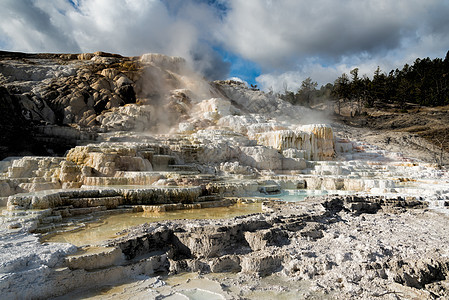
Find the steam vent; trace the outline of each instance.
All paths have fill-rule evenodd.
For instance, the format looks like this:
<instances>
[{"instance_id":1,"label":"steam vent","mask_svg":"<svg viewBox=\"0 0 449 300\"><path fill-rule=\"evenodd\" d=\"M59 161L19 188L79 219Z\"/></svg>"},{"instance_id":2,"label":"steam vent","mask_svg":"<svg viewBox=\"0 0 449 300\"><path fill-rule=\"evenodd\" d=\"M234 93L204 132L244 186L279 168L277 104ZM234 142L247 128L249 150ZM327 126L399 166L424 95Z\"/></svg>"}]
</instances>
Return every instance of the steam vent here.
<instances>
[{"instance_id":1,"label":"steam vent","mask_svg":"<svg viewBox=\"0 0 449 300\"><path fill-rule=\"evenodd\" d=\"M408 141L401 131L393 134L382 132L373 133L337 118L330 106L320 109L294 105L273 93L266 93L233 80L209 82L192 70L183 58L152 54L130 57L101 52L76 54L31 54L0 52L0 160L0 299L96 298L104 299L226 299L449 299L449 175L447 170L420 154L428 142L417 135Z\"/></svg>"}]
</instances>

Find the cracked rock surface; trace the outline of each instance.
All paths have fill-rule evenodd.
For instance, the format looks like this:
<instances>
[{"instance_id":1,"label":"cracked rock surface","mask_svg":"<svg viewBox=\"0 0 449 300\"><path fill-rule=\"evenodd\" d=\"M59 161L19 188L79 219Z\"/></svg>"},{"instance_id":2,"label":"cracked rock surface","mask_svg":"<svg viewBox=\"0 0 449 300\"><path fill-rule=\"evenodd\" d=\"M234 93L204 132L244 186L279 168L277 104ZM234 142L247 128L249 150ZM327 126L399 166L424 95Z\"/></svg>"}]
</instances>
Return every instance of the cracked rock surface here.
<instances>
[{"instance_id":1,"label":"cracked rock surface","mask_svg":"<svg viewBox=\"0 0 449 300\"><path fill-rule=\"evenodd\" d=\"M175 220L144 224L119 232L123 236L103 243L95 248L86 248L83 253L76 252L76 247L65 244L40 244L36 235L5 234L2 239L0 292L6 299L23 297L44 298L57 296L72 297L84 292L83 297L94 296L102 286L115 286L112 297L140 295L161 299L189 291L190 281L196 282L195 293L214 293L225 299L285 297L292 300L299 295L306 299L394 299L398 298L443 299L448 298L449 250L448 216L425 208L426 204L418 200L411 201L399 198L344 196L309 197L301 203L265 202L265 213L218 220ZM119 290L122 283L127 287Z\"/></svg>"},{"instance_id":2,"label":"cracked rock surface","mask_svg":"<svg viewBox=\"0 0 449 300\"><path fill-rule=\"evenodd\" d=\"M252 293L265 289L263 279L272 276L281 280L282 284L273 285L267 290L277 291L279 296L290 293L293 289L289 286L292 282L309 287L299 289L305 298L324 297L335 299L382 299L411 298L431 299L448 297L447 280L449 263L448 252L449 235L445 229L449 224L448 217L421 208L405 209L397 202L391 201L380 204L376 210L365 211L360 205L361 210L354 209L354 200L328 197L320 200L312 199L300 204L270 204L270 212L231 220L211 221L174 221L139 226L129 230L129 235L110 244L120 247L127 257L142 255L144 247L149 247L147 251L154 251L156 246L167 250L170 273L194 272L224 286L238 287L239 292L228 289L221 293L227 298L234 299L249 297ZM150 239L156 236L158 241L165 240L160 246Z\"/></svg>"}]
</instances>

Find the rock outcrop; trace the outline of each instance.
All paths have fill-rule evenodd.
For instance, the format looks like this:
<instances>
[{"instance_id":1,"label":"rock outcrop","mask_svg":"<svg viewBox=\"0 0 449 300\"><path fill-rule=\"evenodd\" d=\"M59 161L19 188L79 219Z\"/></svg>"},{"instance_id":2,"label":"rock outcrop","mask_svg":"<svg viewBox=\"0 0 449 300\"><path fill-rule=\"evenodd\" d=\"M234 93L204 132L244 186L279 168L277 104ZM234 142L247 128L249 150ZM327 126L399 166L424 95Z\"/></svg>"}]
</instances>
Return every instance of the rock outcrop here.
<instances>
[{"instance_id":1,"label":"rock outcrop","mask_svg":"<svg viewBox=\"0 0 449 300\"><path fill-rule=\"evenodd\" d=\"M296 130L291 130L271 131L260 133L256 133L252 135L260 144L271 147L280 151L287 151L289 156L293 156L290 158L300 158L308 160L327 160L332 159L335 155L334 135L331 127L327 125L316 124L312 125L305 125L300 127Z\"/></svg>"}]
</instances>

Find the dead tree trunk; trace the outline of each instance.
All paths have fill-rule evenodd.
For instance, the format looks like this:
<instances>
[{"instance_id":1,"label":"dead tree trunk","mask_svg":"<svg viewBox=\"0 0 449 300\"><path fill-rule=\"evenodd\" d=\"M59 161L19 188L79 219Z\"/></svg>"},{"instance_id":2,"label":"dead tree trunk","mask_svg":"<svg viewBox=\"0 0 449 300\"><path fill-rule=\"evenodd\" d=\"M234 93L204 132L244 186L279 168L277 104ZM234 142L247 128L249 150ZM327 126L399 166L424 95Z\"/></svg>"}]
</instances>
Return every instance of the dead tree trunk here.
<instances>
[{"instance_id":1,"label":"dead tree trunk","mask_svg":"<svg viewBox=\"0 0 449 300\"><path fill-rule=\"evenodd\" d=\"M436 144L437 144L438 148L435 152L435 160L439 167L442 167L444 164L444 145L446 141L446 136L442 137L436 137L433 139Z\"/></svg>"}]
</instances>

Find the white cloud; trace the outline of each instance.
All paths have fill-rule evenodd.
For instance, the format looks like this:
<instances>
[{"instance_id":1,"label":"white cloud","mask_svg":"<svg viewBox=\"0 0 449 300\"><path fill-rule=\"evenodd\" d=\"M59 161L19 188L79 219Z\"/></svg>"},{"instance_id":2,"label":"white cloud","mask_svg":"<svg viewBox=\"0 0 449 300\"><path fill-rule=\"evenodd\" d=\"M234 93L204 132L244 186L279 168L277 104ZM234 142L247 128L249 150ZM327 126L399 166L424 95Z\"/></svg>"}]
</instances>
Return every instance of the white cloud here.
<instances>
[{"instance_id":1,"label":"white cloud","mask_svg":"<svg viewBox=\"0 0 449 300\"><path fill-rule=\"evenodd\" d=\"M196 33L187 27L179 36L171 36L178 24L175 20L170 17L166 8L160 1L145 1L141 0L124 2L99 0L92 0L90 1L81 1L78 10L71 10L64 19L69 21L73 36L84 52L89 52L101 50L121 53L125 55L138 55L148 51L163 52L174 55L178 54L173 51L173 45L180 38L184 36L192 37Z\"/></svg>"},{"instance_id":2,"label":"white cloud","mask_svg":"<svg viewBox=\"0 0 449 300\"><path fill-rule=\"evenodd\" d=\"M50 15L48 11L40 5L42 1L38 2L29 0L18 1L12 0L4 0L0 12L0 35L6 37L2 39L6 41L6 49L10 49L18 51L31 51L36 52L51 51L53 52L58 51L79 50L77 45L64 30L55 24L54 20ZM61 8L65 4L60 1L55 1L53 6Z\"/></svg>"},{"instance_id":3,"label":"white cloud","mask_svg":"<svg viewBox=\"0 0 449 300\"><path fill-rule=\"evenodd\" d=\"M348 72L357 66L361 75L366 74L370 76L379 65L386 72L396 68L401 68L404 63L412 63L418 57L444 57L449 46L449 1L431 0L427 1L413 0L388 1L370 0L363 1L353 0L342 1L328 0L307 1L299 0L269 1L247 0L231 0L232 9L225 20L224 29L217 36L222 39L229 49L247 59L258 63L262 69L262 75L257 78L258 83L265 89L283 90L286 83L290 90L296 90L304 79L309 77L321 84L332 82L344 72Z\"/></svg>"},{"instance_id":4,"label":"white cloud","mask_svg":"<svg viewBox=\"0 0 449 300\"><path fill-rule=\"evenodd\" d=\"M342 73L359 66L360 74L371 74L378 65L385 71L396 68L401 68L404 63L411 63L418 57L444 57L449 44L449 0L364 0L318 0L314 1L298 0L271 1L267 0L216 0L215 4L204 0L78 0L75 8L66 0L3 0L0 12L0 46L6 50L33 52L91 52L100 50L128 55L138 55L149 52L156 52L185 57L210 78L216 79L228 77L229 65L214 51L214 47L220 47L234 55L258 64L263 74L256 79L266 89L271 87L282 90L284 81L293 89L299 86L302 80L309 76L320 84L332 81Z\"/></svg>"},{"instance_id":5,"label":"white cloud","mask_svg":"<svg viewBox=\"0 0 449 300\"><path fill-rule=\"evenodd\" d=\"M325 66L320 63L319 59L315 58L306 60L303 64L297 66L294 70L282 72L266 72L255 79L264 91L272 90L276 92L285 92L285 89L296 92L300 88L302 81L309 77L318 83L318 88L327 83L333 83L335 79L345 73L350 77L350 71L356 68L360 69L358 73L360 77L365 75L372 79L375 70L379 67L383 73L387 73L393 69L397 68L401 69L404 64L412 64L416 58L426 56L421 52L422 55L413 54L398 58L395 50L385 56L369 56L364 55L356 56L344 56L337 62L331 65ZM437 57L444 57L444 54Z\"/></svg>"},{"instance_id":6,"label":"white cloud","mask_svg":"<svg viewBox=\"0 0 449 300\"><path fill-rule=\"evenodd\" d=\"M364 1L354 0L341 1L329 0L306 1L302 0L266 1L250 0L231 0L231 10L226 18L223 31L218 35L232 51L240 54L245 58L256 62L266 69L281 67L285 69L310 56L318 56L324 59L333 60L339 60L342 56L358 55L363 52L374 53L387 52L400 46L404 38L416 36L416 33L444 33L444 39L448 42L448 34L441 25L447 26L449 21L442 16L449 14L448 5L442 5L441 1L435 0L424 1L418 0L404 0L390 1L368 0ZM435 14L440 17L436 26Z\"/></svg>"},{"instance_id":7,"label":"white cloud","mask_svg":"<svg viewBox=\"0 0 449 300\"><path fill-rule=\"evenodd\" d=\"M227 75L228 65L213 55L212 46L202 41L209 39L211 30L215 26L213 21L214 13L209 6L197 4L190 1L179 2L179 12L171 11L161 0L125 0L119 1L97 0L83 0L77 1L77 6L73 7L68 1L60 0L53 1L41 0L4 0L0 14L0 35L8 38L1 38L9 50L29 52L86 52L103 51L117 53L127 56L140 55L144 53L153 52L185 57L201 71L212 77L222 77Z\"/></svg>"}]
</instances>

